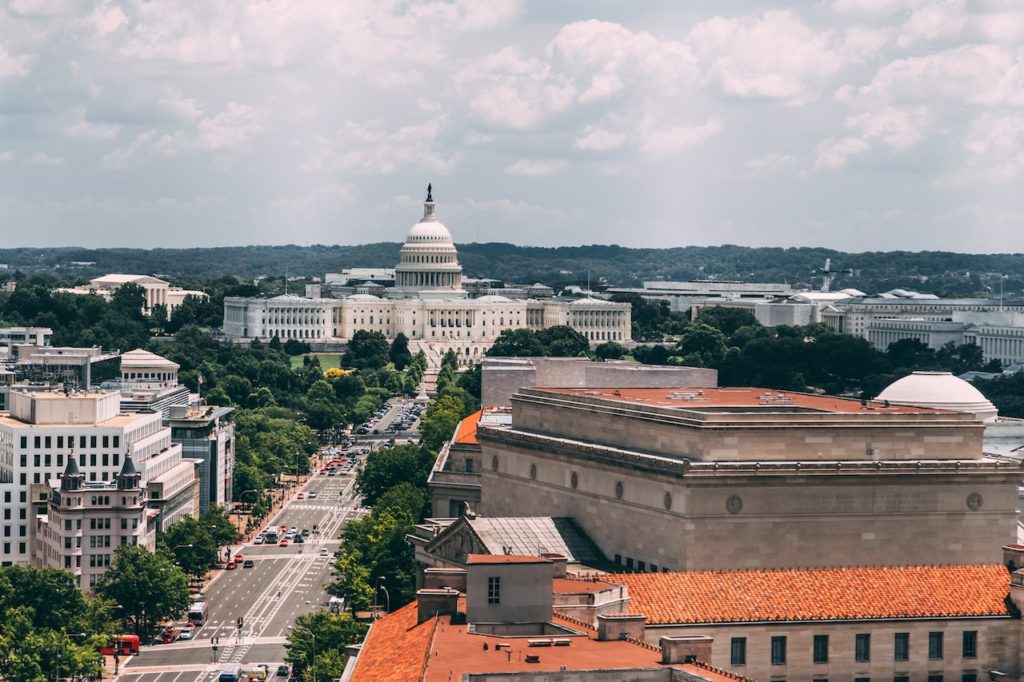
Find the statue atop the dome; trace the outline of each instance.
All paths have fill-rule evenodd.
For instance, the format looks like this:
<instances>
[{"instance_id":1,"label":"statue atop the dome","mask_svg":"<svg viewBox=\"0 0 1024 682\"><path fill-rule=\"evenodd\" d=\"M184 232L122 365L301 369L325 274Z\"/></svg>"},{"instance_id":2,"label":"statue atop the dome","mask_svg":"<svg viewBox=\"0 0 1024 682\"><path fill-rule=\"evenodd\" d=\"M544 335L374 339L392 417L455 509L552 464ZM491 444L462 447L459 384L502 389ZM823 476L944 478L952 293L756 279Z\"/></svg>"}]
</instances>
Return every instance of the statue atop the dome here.
<instances>
[{"instance_id":1,"label":"statue atop the dome","mask_svg":"<svg viewBox=\"0 0 1024 682\"><path fill-rule=\"evenodd\" d=\"M428 202L432 202L433 201L432 196L432 187L431 183L428 183L427 193L427 197L426 201Z\"/></svg>"}]
</instances>

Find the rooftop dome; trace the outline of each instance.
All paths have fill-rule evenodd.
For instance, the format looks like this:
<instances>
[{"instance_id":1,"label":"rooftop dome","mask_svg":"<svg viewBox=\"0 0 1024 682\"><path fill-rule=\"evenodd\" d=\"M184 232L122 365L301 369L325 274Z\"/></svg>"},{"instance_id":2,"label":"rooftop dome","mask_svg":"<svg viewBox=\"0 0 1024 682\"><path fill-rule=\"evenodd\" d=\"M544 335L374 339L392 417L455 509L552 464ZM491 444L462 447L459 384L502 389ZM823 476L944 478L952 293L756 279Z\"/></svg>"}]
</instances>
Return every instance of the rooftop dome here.
<instances>
[{"instance_id":1,"label":"rooftop dome","mask_svg":"<svg viewBox=\"0 0 1024 682\"><path fill-rule=\"evenodd\" d=\"M875 400L886 400L893 404L943 409L961 412L969 412L975 414L980 421L987 422L994 421L998 415L997 409L982 393L969 383L947 372L917 371L894 382L880 393Z\"/></svg>"},{"instance_id":2,"label":"rooftop dome","mask_svg":"<svg viewBox=\"0 0 1024 682\"><path fill-rule=\"evenodd\" d=\"M424 243L433 244L452 244L453 240L449 230L440 222L435 219L431 221L420 222L414 225L410 230L406 238L406 244Z\"/></svg>"},{"instance_id":3,"label":"rooftop dome","mask_svg":"<svg viewBox=\"0 0 1024 682\"><path fill-rule=\"evenodd\" d=\"M480 297L474 300L481 302L490 302L495 303L499 302L503 303L508 302L512 302L511 299L504 296L491 294Z\"/></svg>"}]
</instances>

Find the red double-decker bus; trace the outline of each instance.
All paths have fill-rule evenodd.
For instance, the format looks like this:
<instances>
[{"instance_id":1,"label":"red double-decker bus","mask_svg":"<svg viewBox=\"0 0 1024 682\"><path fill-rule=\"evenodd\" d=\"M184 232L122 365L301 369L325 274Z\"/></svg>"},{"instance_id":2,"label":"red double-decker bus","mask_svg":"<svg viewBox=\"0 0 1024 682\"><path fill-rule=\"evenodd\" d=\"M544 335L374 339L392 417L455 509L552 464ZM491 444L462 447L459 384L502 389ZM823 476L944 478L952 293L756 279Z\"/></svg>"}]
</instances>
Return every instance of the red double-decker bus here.
<instances>
[{"instance_id":1,"label":"red double-decker bus","mask_svg":"<svg viewBox=\"0 0 1024 682\"><path fill-rule=\"evenodd\" d=\"M111 645L101 648L100 651L103 655L115 655L122 656L135 655L139 653L140 638L136 635L129 635L115 635Z\"/></svg>"}]
</instances>

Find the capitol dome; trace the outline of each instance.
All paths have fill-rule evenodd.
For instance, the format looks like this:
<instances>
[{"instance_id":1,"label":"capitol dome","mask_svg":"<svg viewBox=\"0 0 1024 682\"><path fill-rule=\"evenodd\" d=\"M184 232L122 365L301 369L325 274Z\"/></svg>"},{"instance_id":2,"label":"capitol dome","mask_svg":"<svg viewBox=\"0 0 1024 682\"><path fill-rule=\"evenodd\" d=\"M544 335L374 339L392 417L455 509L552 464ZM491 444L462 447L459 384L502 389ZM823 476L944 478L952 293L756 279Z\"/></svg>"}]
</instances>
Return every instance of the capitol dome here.
<instances>
[{"instance_id":1,"label":"capitol dome","mask_svg":"<svg viewBox=\"0 0 1024 682\"><path fill-rule=\"evenodd\" d=\"M966 381L946 372L917 371L892 383L877 396L877 401L887 401L892 404L942 409L975 414L980 421L987 422L994 421L998 415L996 407L976 388Z\"/></svg>"},{"instance_id":2,"label":"capitol dome","mask_svg":"<svg viewBox=\"0 0 1024 682\"><path fill-rule=\"evenodd\" d=\"M447 228L438 220L432 195L432 188L429 184L422 219L411 228L400 251L400 261L395 270L396 279L394 293L400 296L417 296L427 291L435 297L438 293L458 297L466 295L461 285L462 271L451 234Z\"/></svg>"}]
</instances>

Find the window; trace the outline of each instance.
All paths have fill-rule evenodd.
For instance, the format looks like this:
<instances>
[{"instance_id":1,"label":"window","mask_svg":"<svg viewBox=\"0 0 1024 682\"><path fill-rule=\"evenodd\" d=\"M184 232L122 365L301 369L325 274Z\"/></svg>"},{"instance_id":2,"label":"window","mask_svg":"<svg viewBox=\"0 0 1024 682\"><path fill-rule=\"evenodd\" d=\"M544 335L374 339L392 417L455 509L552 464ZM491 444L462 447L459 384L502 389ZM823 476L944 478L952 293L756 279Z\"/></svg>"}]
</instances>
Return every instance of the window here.
<instances>
[{"instance_id":1,"label":"window","mask_svg":"<svg viewBox=\"0 0 1024 682\"><path fill-rule=\"evenodd\" d=\"M969 672L962 673L961 682L977 682L977 673Z\"/></svg>"},{"instance_id":2,"label":"window","mask_svg":"<svg viewBox=\"0 0 1024 682\"><path fill-rule=\"evenodd\" d=\"M828 635L815 635L813 639L813 662L818 663L823 663L828 661L828 653L829 639Z\"/></svg>"},{"instance_id":3,"label":"window","mask_svg":"<svg viewBox=\"0 0 1024 682\"><path fill-rule=\"evenodd\" d=\"M492 576L488 578L488 604L500 604L501 578L499 577Z\"/></svg>"},{"instance_id":4,"label":"window","mask_svg":"<svg viewBox=\"0 0 1024 682\"><path fill-rule=\"evenodd\" d=\"M106 449L107 448L109 448L109 437L108 435L104 435L103 437L102 435L102 447Z\"/></svg>"},{"instance_id":5,"label":"window","mask_svg":"<svg viewBox=\"0 0 1024 682\"><path fill-rule=\"evenodd\" d=\"M856 634L855 639L855 661L862 662L870 661L870 634Z\"/></svg>"},{"instance_id":6,"label":"window","mask_svg":"<svg viewBox=\"0 0 1024 682\"><path fill-rule=\"evenodd\" d=\"M943 632L930 632L928 638L929 643L928 648L928 658L931 660L938 660L943 658Z\"/></svg>"},{"instance_id":7,"label":"window","mask_svg":"<svg viewBox=\"0 0 1024 682\"><path fill-rule=\"evenodd\" d=\"M927 678L928 682L943 682L943 674L929 674Z\"/></svg>"},{"instance_id":8,"label":"window","mask_svg":"<svg viewBox=\"0 0 1024 682\"><path fill-rule=\"evenodd\" d=\"M94 450L97 446L97 438L94 434L93 436L90 436L90 448Z\"/></svg>"},{"instance_id":9,"label":"window","mask_svg":"<svg viewBox=\"0 0 1024 682\"><path fill-rule=\"evenodd\" d=\"M964 631L963 633L962 652L963 658L977 658L977 631Z\"/></svg>"},{"instance_id":10,"label":"window","mask_svg":"<svg viewBox=\"0 0 1024 682\"><path fill-rule=\"evenodd\" d=\"M730 662L732 666L745 665L746 663L746 637L735 637L731 639L731 649Z\"/></svg>"},{"instance_id":11,"label":"window","mask_svg":"<svg viewBox=\"0 0 1024 682\"><path fill-rule=\"evenodd\" d=\"M857 677L859 678L854 678L854 682L870 682L870 678L866 677Z\"/></svg>"},{"instance_id":12,"label":"window","mask_svg":"<svg viewBox=\"0 0 1024 682\"><path fill-rule=\"evenodd\" d=\"M786 661L786 636L773 636L771 639L771 665L785 665Z\"/></svg>"},{"instance_id":13,"label":"window","mask_svg":"<svg viewBox=\"0 0 1024 682\"><path fill-rule=\"evenodd\" d=\"M20 439L20 448L25 450L28 446L28 440L27 436L21 436Z\"/></svg>"},{"instance_id":14,"label":"window","mask_svg":"<svg viewBox=\"0 0 1024 682\"><path fill-rule=\"evenodd\" d=\"M45 436L44 441L44 445L46 449L48 449L52 448L52 437L50 436Z\"/></svg>"},{"instance_id":15,"label":"window","mask_svg":"<svg viewBox=\"0 0 1024 682\"><path fill-rule=\"evenodd\" d=\"M894 660L901 661L905 661L909 660L909 633L895 633L894 640Z\"/></svg>"},{"instance_id":16,"label":"window","mask_svg":"<svg viewBox=\"0 0 1024 682\"><path fill-rule=\"evenodd\" d=\"M118 435L114 435L113 438L113 447L116 448L120 447L120 438Z\"/></svg>"}]
</instances>

